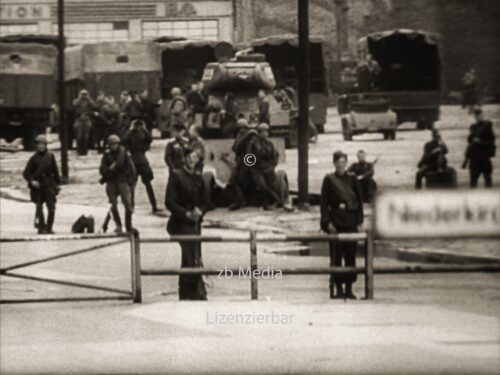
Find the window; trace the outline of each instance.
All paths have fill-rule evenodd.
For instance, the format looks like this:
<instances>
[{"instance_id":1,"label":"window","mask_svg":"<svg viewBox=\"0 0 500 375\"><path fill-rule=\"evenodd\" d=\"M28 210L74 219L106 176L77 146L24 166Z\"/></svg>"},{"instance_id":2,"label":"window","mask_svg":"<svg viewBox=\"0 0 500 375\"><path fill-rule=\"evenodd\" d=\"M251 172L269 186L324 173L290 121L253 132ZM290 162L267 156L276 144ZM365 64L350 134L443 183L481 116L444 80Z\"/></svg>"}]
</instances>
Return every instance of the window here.
<instances>
[{"instance_id":1,"label":"window","mask_svg":"<svg viewBox=\"0 0 500 375\"><path fill-rule=\"evenodd\" d=\"M184 37L190 39L218 40L218 20L200 20L198 21L151 21L143 22L142 26L143 30L143 39L152 39L163 36L171 36Z\"/></svg>"},{"instance_id":2,"label":"window","mask_svg":"<svg viewBox=\"0 0 500 375\"><path fill-rule=\"evenodd\" d=\"M0 25L0 35L7 35L28 34L37 34L39 33L39 29L38 24L17 24L15 25Z\"/></svg>"},{"instance_id":3,"label":"window","mask_svg":"<svg viewBox=\"0 0 500 375\"><path fill-rule=\"evenodd\" d=\"M127 21L123 22L95 23L77 23L65 24L65 35L69 43L91 43L105 41L112 41L129 40L129 26ZM53 33L57 34L57 25L53 23Z\"/></svg>"}]
</instances>

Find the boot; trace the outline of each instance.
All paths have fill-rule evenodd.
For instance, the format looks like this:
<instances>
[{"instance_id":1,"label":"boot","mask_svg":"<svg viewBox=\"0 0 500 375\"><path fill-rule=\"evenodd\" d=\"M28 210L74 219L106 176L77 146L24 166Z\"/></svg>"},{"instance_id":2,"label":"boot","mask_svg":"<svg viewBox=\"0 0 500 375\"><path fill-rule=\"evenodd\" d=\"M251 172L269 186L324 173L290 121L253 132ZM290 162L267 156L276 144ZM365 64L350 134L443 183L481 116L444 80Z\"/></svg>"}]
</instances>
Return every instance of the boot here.
<instances>
[{"instance_id":1,"label":"boot","mask_svg":"<svg viewBox=\"0 0 500 375\"><path fill-rule=\"evenodd\" d=\"M344 299L345 297L345 296L342 283L336 282L335 285L336 292L333 297L335 299Z\"/></svg>"},{"instance_id":2,"label":"boot","mask_svg":"<svg viewBox=\"0 0 500 375\"><path fill-rule=\"evenodd\" d=\"M132 232L133 231L132 222L132 212L130 211L126 211L125 214L125 228L128 233Z\"/></svg>"},{"instance_id":3,"label":"boot","mask_svg":"<svg viewBox=\"0 0 500 375\"><path fill-rule=\"evenodd\" d=\"M45 220L44 216L43 207L42 205L36 205L36 228L38 228L38 234L46 234Z\"/></svg>"},{"instance_id":4,"label":"boot","mask_svg":"<svg viewBox=\"0 0 500 375\"><path fill-rule=\"evenodd\" d=\"M53 229L52 230L53 226L55 217L55 209L53 210L49 210L48 213L47 224L46 229L46 233L50 234L54 234Z\"/></svg>"},{"instance_id":5,"label":"boot","mask_svg":"<svg viewBox=\"0 0 500 375\"><path fill-rule=\"evenodd\" d=\"M353 293L352 288L352 283L346 283L346 286L345 299L353 299L353 300L357 299L356 295Z\"/></svg>"},{"instance_id":6,"label":"boot","mask_svg":"<svg viewBox=\"0 0 500 375\"><path fill-rule=\"evenodd\" d=\"M145 185L148 198L152 207L152 212L155 213L159 211L160 211L157 206L157 204L153 188L151 184L152 183L149 183L145 184Z\"/></svg>"}]
</instances>

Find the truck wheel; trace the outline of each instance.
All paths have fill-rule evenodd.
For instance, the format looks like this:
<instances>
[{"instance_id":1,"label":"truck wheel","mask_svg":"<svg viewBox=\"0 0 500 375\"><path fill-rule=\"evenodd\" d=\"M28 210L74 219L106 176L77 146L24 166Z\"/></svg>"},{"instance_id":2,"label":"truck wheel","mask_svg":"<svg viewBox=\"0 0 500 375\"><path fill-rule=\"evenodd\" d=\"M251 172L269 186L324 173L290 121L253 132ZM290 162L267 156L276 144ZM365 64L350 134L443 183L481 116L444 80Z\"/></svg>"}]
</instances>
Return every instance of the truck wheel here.
<instances>
[{"instance_id":1,"label":"truck wheel","mask_svg":"<svg viewBox=\"0 0 500 375\"><path fill-rule=\"evenodd\" d=\"M417 122L417 129L420 130L432 130L434 126L434 124L432 121L426 120L421 121Z\"/></svg>"},{"instance_id":2,"label":"truck wheel","mask_svg":"<svg viewBox=\"0 0 500 375\"><path fill-rule=\"evenodd\" d=\"M389 132L388 135L388 139L391 140L395 140L396 138L396 132L397 131L393 130Z\"/></svg>"},{"instance_id":3,"label":"truck wheel","mask_svg":"<svg viewBox=\"0 0 500 375\"><path fill-rule=\"evenodd\" d=\"M388 140L389 139L389 135L388 132L384 131L383 133L382 131L383 137L384 140Z\"/></svg>"},{"instance_id":4,"label":"truck wheel","mask_svg":"<svg viewBox=\"0 0 500 375\"><path fill-rule=\"evenodd\" d=\"M325 124L315 124L316 126L317 132L320 134L324 134L325 132Z\"/></svg>"},{"instance_id":5,"label":"truck wheel","mask_svg":"<svg viewBox=\"0 0 500 375\"><path fill-rule=\"evenodd\" d=\"M343 135L344 140L347 141L352 141L353 137L352 133L344 132Z\"/></svg>"}]
</instances>

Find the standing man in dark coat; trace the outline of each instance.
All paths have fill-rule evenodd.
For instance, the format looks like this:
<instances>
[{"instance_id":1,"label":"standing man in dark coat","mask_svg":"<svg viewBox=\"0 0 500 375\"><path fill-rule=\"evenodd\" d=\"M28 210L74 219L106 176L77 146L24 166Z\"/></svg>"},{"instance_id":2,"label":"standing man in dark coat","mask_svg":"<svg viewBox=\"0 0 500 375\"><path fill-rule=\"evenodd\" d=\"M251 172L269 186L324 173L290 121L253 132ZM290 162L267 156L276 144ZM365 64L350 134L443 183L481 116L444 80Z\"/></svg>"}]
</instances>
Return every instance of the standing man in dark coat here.
<instances>
[{"instance_id":1,"label":"standing man in dark coat","mask_svg":"<svg viewBox=\"0 0 500 375\"><path fill-rule=\"evenodd\" d=\"M130 153L136 170L144 185L152 208L152 212L155 213L159 212L153 188L151 182L154 178L154 175L145 153L149 150L152 142L152 138L143 120L135 120L131 122L132 128L127 132L122 143ZM135 206L135 187L131 190L132 206Z\"/></svg>"},{"instance_id":2,"label":"standing man in dark coat","mask_svg":"<svg viewBox=\"0 0 500 375\"><path fill-rule=\"evenodd\" d=\"M244 158L247 151L249 142L251 141L253 137L257 136L256 130L252 128L245 118L240 118L237 122L238 133L233 144L232 149L235 154L235 165L228 182L227 188L234 196L234 202L230 204L229 209L232 210L236 210L245 205L245 199L242 188L246 186L251 177L249 169L244 162Z\"/></svg>"},{"instance_id":3,"label":"standing man in dark coat","mask_svg":"<svg viewBox=\"0 0 500 375\"><path fill-rule=\"evenodd\" d=\"M78 155L87 155L89 146L90 135L92 126L91 118L95 109L95 104L90 97L88 91L84 90L81 90L77 99L73 100L73 107L75 115L74 132L76 139Z\"/></svg>"},{"instance_id":4,"label":"standing man in dark coat","mask_svg":"<svg viewBox=\"0 0 500 375\"><path fill-rule=\"evenodd\" d=\"M172 214L167 225L167 230L170 235L201 235L201 223L206 209L204 188L204 184L202 176L195 172L195 167L198 161L198 156L196 152L189 148L185 148L185 162L183 168L173 170L170 174L166 191L165 204ZM207 294L202 275L179 275L179 300L207 300ZM181 267L203 267L201 248L201 243L195 242L179 241L182 250Z\"/></svg>"},{"instance_id":5,"label":"standing man in dark coat","mask_svg":"<svg viewBox=\"0 0 500 375\"><path fill-rule=\"evenodd\" d=\"M490 159L496 155L495 136L491 121L485 119L481 108L476 108L474 111L474 115L476 122L470 126L470 132L467 140L469 145L467 146L464 165L469 164L470 180L470 187L476 188L480 176L483 175L486 187L492 187L492 175L493 167Z\"/></svg>"},{"instance_id":6,"label":"standing man in dark coat","mask_svg":"<svg viewBox=\"0 0 500 375\"><path fill-rule=\"evenodd\" d=\"M185 160L184 153L184 149L189 146L189 140L183 136L185 129L183 124L178 123L172 126L170 131L173 139L168 142L166 146L164 156L164 160L170 171L174 169L183 169Z\"/></svg>"},{"instance_id":7,"label":"standing man in dark coat","mask_svg":"<svg viewBox=\"0 0 500 375\"><path fill-rule=\"evenodd\" d=\"M47 138L43 135L38 135L35 140L37 150L29 160L24 170L23 175L27 182L30 189L31 200L36 206L36 226L38 229L38 234L54 234L53 227L55 217L56 199L59 190L60 180L59 172L55 157L47 148ZM48 212L47 223L45 223L43 208L45 202Z\"/></svg>"},{"instance_id":8,"label":"standing man in dark coat","mask_svg":"<svg viewBox=\"0 0 500 375\"><path fill-rule=\"evenodd\" d=\"M258 104L259 108L258 123L263 123L270 124L270 104L265 91L263 90L259 90L258 95Z\"/></svg>"},{"instance_id":9,"label":"standing man in dark coat","mask_svg":"<svg viewBox=\"0 0 500 375\"><path fill-rule=\"evenodd\" d=\"M354 163L349 167L348 172L354 174L357 178L362 192L363 198L363 202L367 203L371 202L376 191L377 186L373 178L374 174L374 163L366 162L366 154L364 150L359 150L357 154L358 162Z\"/></svg>"},{"instance_id":10,"label":"standing man in dark coat","mask_svg":"<svg viewBox=\"0 0 500 375\"><path fill-rule=\"evenodd\" d=\"M142 108L142 117L145 122L147 130L151 133L153 129L156 117L155 111L156 105L151 99L149 95L149 91L146 89L141 92L140 96L140 100Z\"/></svg>"},{"instance_id":11,"label":"standing man in dark coat","mask_svg":"<svg viewBox=\"0 0 500 375\"><path fill-rule=\"evenodd\" d=\"M274 184L276 177L275 168L278 162L278 153L273 144L269 139L269 126L263 122L257 127L258 135L252 138L248 145L247 153L255 155L256 162L250 169L252 178L256 185L264 195L264 209L270 209L274 203L279 207L284 206L281 198L274 189Z\"/></svg>"},{"instance_id":12,"label":"standing man in dark coat","mask_svg":"<svg viewBox=\"0 0 500 375\"><path fill-rule=\"evenodd\" d=\"M133 187L137 179L137 174L130 155L124 147L120 145L120 138L116 135L111 135L108 139L109 150L103 155L100 167L101 183L106 183L106 190L111 206L111 212L114 220L117 226L117 232L122 232L121 220L118 208L118 197L120 197L125 208L125 223L126 231L130 233L133 229L132 224L132 217L133 209L131 193L131 187Z\"/></svg>"},{"instance_id":13,"label":"standing man in dark coat","mask_svg":"<svg viewBox=\"0 0 500 375\"><path fill-rule=\"evenodd\" d=\"M141 119L143 112L143 107L139 95L135 92L130 92L130 99L124 106L122 110L123 114L123 122L122 126L125 128L125 132L127 131L132 121L136 119Z\"/></svg>"},{"instance_id":14,"label":"standing man in dark coat","mask_svg":"<svg viewBox=\"0 0 500 375\"><path fill-rule=\"evenodd\" d=\"M439 160L446 157L444 156L448 153L448 149L446 145L442 140L440 133L437 129L432 129L432 140L426 143L424 147L423 155L417 166L419 169L416 174L415 185L416 189L422 189L422 179L426 176L427 172L434 172L438 170L438 166L443 163Z\"/></svg>"},{"instance_id":15,"label":"standing man in dark coat","mask_svg":"<svg viewBox=\"0 0 500 375\"><path fill-rule=\"evenodd\" d=\"M356 177L347 173L347 155L340 151L333 153L333 160L335 167L335 172L325 176L321 190L321 218L320 225L322 230L327 233L352 233L360 231L363 220L363 208L362 195ZM342 242L338 241L330 241L330 266L341 267L343 259L346 267L355 267L357 242L353 241ZM330 278L330 298L356 299L351 287L357 278L357 274L337 274L333 273Z\"/></svg>"}]
</instances>

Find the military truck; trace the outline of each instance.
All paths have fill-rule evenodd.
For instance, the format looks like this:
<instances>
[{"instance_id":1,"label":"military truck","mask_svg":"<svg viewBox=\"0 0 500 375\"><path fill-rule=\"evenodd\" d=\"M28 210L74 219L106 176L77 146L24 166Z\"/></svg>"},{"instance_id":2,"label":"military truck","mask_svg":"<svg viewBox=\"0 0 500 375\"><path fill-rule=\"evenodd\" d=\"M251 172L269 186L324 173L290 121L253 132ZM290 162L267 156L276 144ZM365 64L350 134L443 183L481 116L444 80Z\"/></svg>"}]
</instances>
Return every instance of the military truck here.
<instances>
[{"instance_id":1,"label":"military truck","mask_svg":"<svg viewBox=\"0 0 500 375\"><path fill-rule=\"evenodd\" d=\"M65 49L66 65L65 77L67 95L70 102L78 96L78 91L84 88L89 92L91 97L95 98L98 91L102 91L107 95L112 95L118 100L122 91L134 91L139 92L147 88L152 100L158 100L160 96L161 68L160 59L160 50L157 44L149 41L114 41L80 45L70 47Z\"/></svg>"},{"instance_id":2,"label":"military truck","mask_svg":"<svg viewBox=\"0 0 500 375\"><path fill-rule=\"evenodd\" d=\"M57 50L55 46L55 38L51 38L54 43L42 42L32 38L19 36L15 38L0 38L0 137L10 142L17 138L22 138L23 147L27 150L34 149L34 140L37 135L45 132L49 122L51 107L57 100L56 92L57 78Z\"/></svg>"},{"instance_id":3,"label":"military truck","mask_svg":"<svg viewBox=\"0 0 500 375\"><path fill-rule=\"evenodd\" d=\"M255 53L260 53L264 54L272 69L278 86L282 87L287 86L291 87L295 90L298 90L298 78L297 63L299 54L298 39L297 34L285 34L283 35L275 35L264 38L256 39L251 42L251 50ZM310 36L309 40L310 44L310 79L309 83L310 89L309 101L311 106L310 117L319 133L323 133L326 121L328 102L328 70L324 53L324 38L320 36Z\"/></svg>"},{"instance_id":4,"label":"military truck","mask_svg":"<svg viewBox=\"0 0 500 375\"><path fill-rule=\"evenodd\" d=\"M359 95L363 94L373 99L377 97L381 100L388 100L390 108L396 113L398 125L408 121L416 123L418 129L432 129L434 122L439 119L441 80L441 66L439 54L438 35L420 30L398 29L369 34L358 41L358 63L357 72L358 84L356 93L347 93L340 97L339 108L340 115L349 112L350 101L359 101Z\"/></svg>"}]
</instances>

